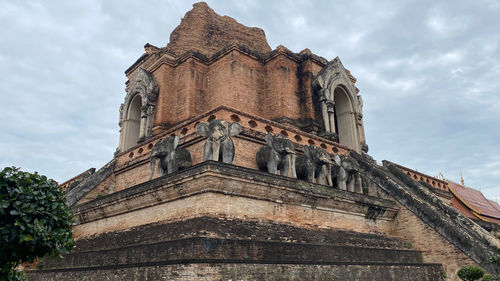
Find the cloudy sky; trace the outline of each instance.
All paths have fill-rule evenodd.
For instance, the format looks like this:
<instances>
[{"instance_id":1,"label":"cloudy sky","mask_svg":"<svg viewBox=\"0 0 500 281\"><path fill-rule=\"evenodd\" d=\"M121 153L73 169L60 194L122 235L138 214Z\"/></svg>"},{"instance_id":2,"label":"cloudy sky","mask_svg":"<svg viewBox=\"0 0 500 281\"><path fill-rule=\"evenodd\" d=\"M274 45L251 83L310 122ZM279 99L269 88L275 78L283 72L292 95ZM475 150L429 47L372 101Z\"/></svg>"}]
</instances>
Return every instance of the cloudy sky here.
<instances>
[{"instance_id":1,"label":"cloudy sky","mask_svg":"<svg viewBox=\"0 0 500 281\"><path fill-rule=\"evenodd\" d=\"M293 1L229 1L206 1L219 14L231 16L246 25L263 28L272 49L281 44L296 52L307 48L331 61L337 55L358 80L357 85L364 100L365 128L371 155L379 161L386 159L434 176L442 173L448 178L459 182L461 169L466 185L481 189L489 199L500 198L500 124L500 1ZM62 182L91 167L99 168L111 159L119 141L118 109L125 96L125 71L144 51L143 46L147 43L162 47L167 45L170 34L193 3L189 1L89 1L4 1L0 2L0 82L1 107L0 122L0 166L19 166L25 170L36 171Z\"/></svg>"}]
</instances>

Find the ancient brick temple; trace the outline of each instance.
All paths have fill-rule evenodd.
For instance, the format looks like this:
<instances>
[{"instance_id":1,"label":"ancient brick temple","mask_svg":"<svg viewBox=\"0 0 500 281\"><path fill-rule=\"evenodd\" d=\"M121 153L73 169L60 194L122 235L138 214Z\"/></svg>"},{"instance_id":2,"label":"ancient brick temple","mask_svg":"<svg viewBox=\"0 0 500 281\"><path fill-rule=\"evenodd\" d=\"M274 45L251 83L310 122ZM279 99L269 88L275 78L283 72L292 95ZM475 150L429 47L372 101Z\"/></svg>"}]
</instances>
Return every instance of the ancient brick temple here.
<instances>
[{"instance_id":1,"label":"ancient brick temple","mask_svg":"<svg viewBox=\"0 0 500 281\"><path fill-rule=\"evenodd\" d=\"M430 183L413 179L411 174L390 161L380 166L369 156L364 134L361 96L355 85L356 80L337 57L330 61L315 55L308 49L295 53L282 46L271 49L262 30L243 26L230 17L218 15L204 3L196 3L171 34L168 46L161 48L146 44L144 54L125 72L128 79L124 101L120 108L120 143L113 159L99 170L91 169L62 184L77 221L73 231L77 247L63 258L45 259L39 269L28 272L31 280L382 280L457 280L456 272L461 266L474 264L493 274L499 274L487 258L500 253L500 242L488 232L455 210L450 204L445 182L435 179Z\"/></svg>"}]
</instances>

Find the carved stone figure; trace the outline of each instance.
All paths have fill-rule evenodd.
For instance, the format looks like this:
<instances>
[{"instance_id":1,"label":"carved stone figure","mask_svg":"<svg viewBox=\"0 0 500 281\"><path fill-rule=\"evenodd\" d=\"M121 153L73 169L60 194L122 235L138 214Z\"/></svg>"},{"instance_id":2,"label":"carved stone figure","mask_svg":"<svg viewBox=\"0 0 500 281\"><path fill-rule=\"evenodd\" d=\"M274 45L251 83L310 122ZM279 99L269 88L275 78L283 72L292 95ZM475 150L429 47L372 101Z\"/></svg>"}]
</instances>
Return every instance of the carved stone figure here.
<instances>
[{"instance_id":1,"label":"carved stone figure","mask_svg":"<svg viewBox=\"0 0 500 281\"><path fill-rule=\"evenodd\" d=\"M295 162L296 156L293 142L288 139L284 136L280 134L272 135L268 132L265 138L268 146L262 147L257 153L256 158L258 169L274 174L279 170L281 175L289 177L296 178L297 176L295 168Z\"/></svg>"},{"instance_id":2,"label":"carved stone figure","mask_svg":"<svg viewBox=\"0 0 500 281\"><path fill-rule=\"evenodd\" d=\"M151 180L153 176L157 161L158 159L158 176L160 177L177 171L192 166L192 160L189 151L183 148L178 148L179 138L178 136L169 136L155 144L151 150L150 167L150 176L149 180Z\"/></svg>"},{"instance_id":3,"label":"carved stone figure","mask_svg":"<svg viewBox=\"0 0 500 281\"><path fill-rule=\"evenodd\" d=\"M333 163L330 156L323 148L312 145L310 146L303 146L304 154L297 157L296 166L297 174L298 178L305 178L312 183L316 180L316 183L326 185L333 186L332 177L332 165Z\"/></svg>"},{"instance_id":4,"label":"carved stone figure","mask_svg":"<svg viewBox=\"0 0 500 281\"><path fill-rule=\"evenodd\" d=\"M333 159L335 164L333 166L332 172L334 179L335 177L337 187L341 190L347 190L346 179L347 181L347 173L343 167L342 165L342 161L339 155L334 155Z\"/></svg>"},{"instance_id":5,"label":"carved stone figure","mask_svg":"<svg viewBox=\"0 0 500 281\"><path fill-rule=\"evenodd\" d=\"M348 156L344 156L341 162L342 162L342 166L346 172L347 176L346 180L347 190L353 192L362 193L362 181L361 176L357 168L354 163L350 160Z\"/></svg>"},{"instance_id":6,"label":"carved stone figure","mask_svg":"<svg viewBox=\"0 0 500 281\"><path fill-rule=\"evenodd\" d=\"M221 161L225 163L232 164L234 157L235 150L233 140L230 138L237 135L241 132L241 126L236 122L229 124L224 120L212 120L208 125L205 123L198 123L195 128L198 134L207 138L204 148L203 155L204 161L210 160Z\"/></svg>"}]
</instances>

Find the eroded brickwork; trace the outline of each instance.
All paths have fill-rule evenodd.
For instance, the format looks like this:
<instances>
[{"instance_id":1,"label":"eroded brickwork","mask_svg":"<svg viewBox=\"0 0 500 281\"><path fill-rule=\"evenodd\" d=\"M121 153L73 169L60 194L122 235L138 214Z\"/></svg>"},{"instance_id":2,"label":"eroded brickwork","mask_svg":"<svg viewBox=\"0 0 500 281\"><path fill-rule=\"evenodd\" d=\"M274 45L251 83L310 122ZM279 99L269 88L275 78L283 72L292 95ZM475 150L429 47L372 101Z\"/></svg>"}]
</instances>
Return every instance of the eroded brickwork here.
<instances>
[{"instance_id":1,"label":"eroded brickwork","mask_svg":"<svg viewBox=\"0 0 500 281\"><path fill-rule=\"evenodd\" d=\"M263 53L272 51L268 44L263 30L259 28L245 26L239 23L234 19L227 16L221 16L217 14L204 2L194 3L192 10L186 13L179 26L170 34L170 42L166 49L174 54L181 55L190 50L197 51L207 55L211 55L230 44L241 44L246 46L253 50Z\"/></svg>"},{"instance_id":2,"label":"eroded brickwork","mask_svg":"<svg viewBox=\"0 0 500 281\"><path fill-rule=\"evenodd\" d=\"M424 281L440 281L441 273L440 267L424 265L419 266L391 265L324 265L280 264L239 264L199 264L177 265L159 265L143 266L114 269L108 268L65 272L49 271L29 274L30 280L37 281L69 281L76 280L82 276L88 276L88 280L133 281L151 281L162 280L183 281L187 280L208 281L223 281L235 280L248 281L252 280L263 281L273 280L278 281L301 281L305 280L328 281L363 280L397 281L401 280Z\"/></svg>"},{"instance_id":3,"label":"eroded brickwork","mask_svg":"<svg viewBox=\"0 0 500 281\"><path fill-rule=\"evenodd\" d=\"M424 262L435 263L442 263L447 276L447 280L459 281L460 280L456 274L459 269L466 265L471 265L480 266L469 257L439 234L431 227L423 222L407 209L400 204L401 209L392 226L393 228L389 234L409 240L414 248L423 252Z\"/></svg>"},{"instance_id":4,"label":"eroded brickwork","mask_svg":"<svg viewBox=\"0 0 500 281\"><path fill-rule=\"evenodd\" d=\"M265 173L232 166L226 168L204 164L191 169L185 173L172 174L168 177L159 179L155 182L148 182L134 188L113 194L107 198L81 205L74 213L79 224L74 227L75 238L79 239L100 233L123 230L145 224L166 221L179 221L201 216L273 221L304 227L348 229L364 233L386 233L390 230L391 222L397 211L392 206L392 201L370 197L363 195L309 184L302 181L269 175ZM374 219L369 216L374 207L384 210ZM214 171L203 171L207 168Z\"/></svg>"}]
</instances>

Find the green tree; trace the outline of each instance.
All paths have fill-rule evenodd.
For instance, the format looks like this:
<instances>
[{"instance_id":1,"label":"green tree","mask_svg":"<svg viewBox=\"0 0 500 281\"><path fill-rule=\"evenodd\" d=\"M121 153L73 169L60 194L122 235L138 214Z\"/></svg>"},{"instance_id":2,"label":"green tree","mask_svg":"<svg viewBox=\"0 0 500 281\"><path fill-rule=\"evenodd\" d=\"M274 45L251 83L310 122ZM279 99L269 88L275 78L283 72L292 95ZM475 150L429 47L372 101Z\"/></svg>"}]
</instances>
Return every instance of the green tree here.
<instances>
[{"instance_id":1,"label":"green tree","mask_svg":"<svg viewBox=\"0 0 500 281\"><path fill-rule=\"evenodd\" d=\"M500 255L495 255L497 256L493 256L488 259L489 262L494 264L496 265L500 265Z\"/></svg>"},{"instance_id":2,"label":"green tree","mask_svg":"<svg viewBox=\"0 0 500 281\"><path fill-rule=\"evenodd\" d=\"M487 274L483 277L482 281L494 281L493 277L491 275Z\"/></svg>"},{"instance_id":3,"label":"green tree","mask_svg":"<svg viewBox=\"0 0 500 281\"><path fill-rule=\"evenodd\" d=\"M24 280L23 274L14 270L20 263L32 262L37 258L62 254L72 249L74 245L72 234L73 216L71 210L65 203L65 195L54 180L49 179L36 173L23 172L14 167L6 167L0 173L0 280Z\"/></svg>"},{"instance_id":4,"label":"green tree","mask_svg":"<svg viewBox=\"0 0 500 281\"><path fill-rule=\"evenodd\" d=\"M475 281L483 277L484 273L481 269L475 266L464 266L459 270L457 274L459 278L465 281Z\"/></svg>"}]
</instances>

